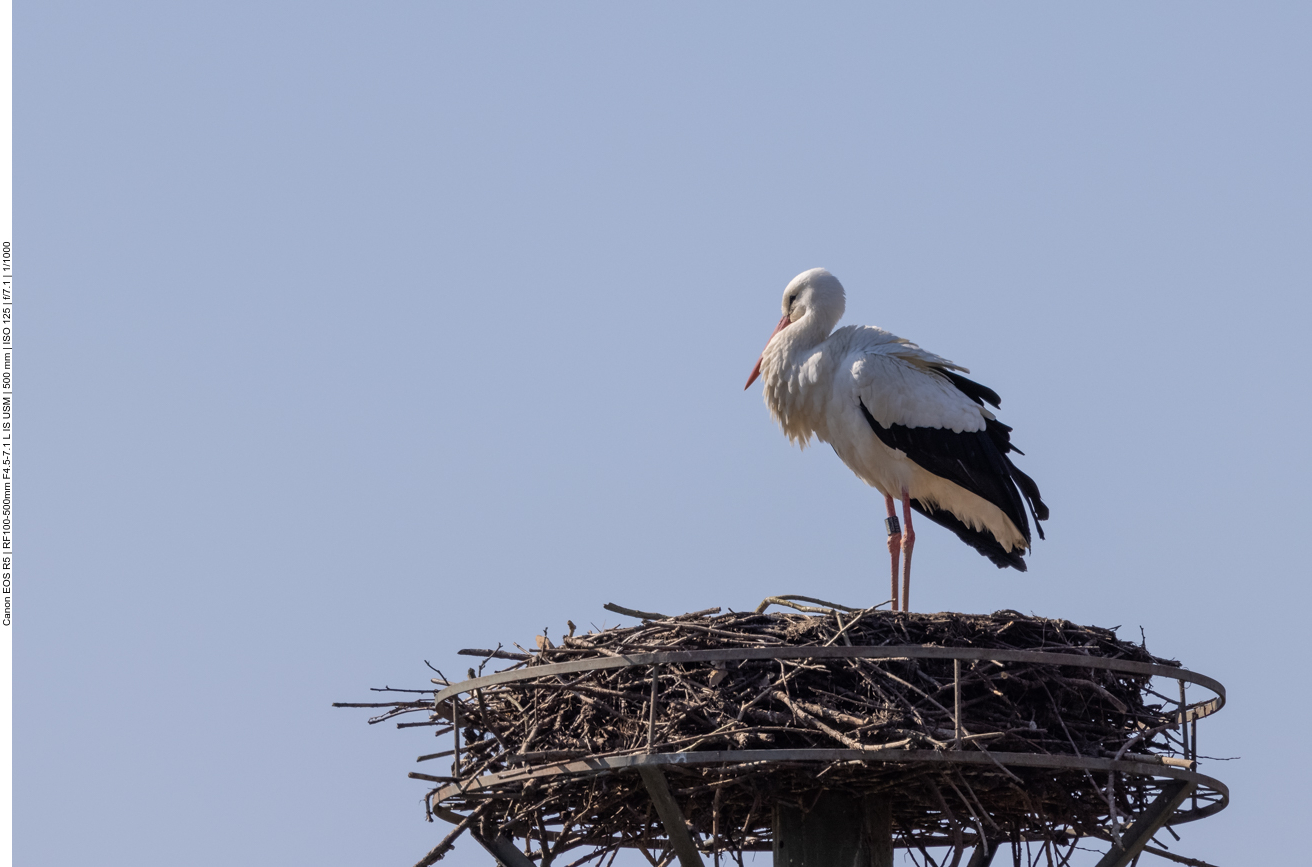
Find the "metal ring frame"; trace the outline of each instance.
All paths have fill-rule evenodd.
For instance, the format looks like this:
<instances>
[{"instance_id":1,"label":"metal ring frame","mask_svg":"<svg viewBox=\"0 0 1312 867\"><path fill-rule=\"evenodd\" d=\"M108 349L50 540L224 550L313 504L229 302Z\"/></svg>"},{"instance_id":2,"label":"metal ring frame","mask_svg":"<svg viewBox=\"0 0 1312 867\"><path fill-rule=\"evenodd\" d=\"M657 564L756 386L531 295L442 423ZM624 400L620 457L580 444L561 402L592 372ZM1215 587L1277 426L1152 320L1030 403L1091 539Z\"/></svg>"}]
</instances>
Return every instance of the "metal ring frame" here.
<instances>
[{"instance_id":1,"label":"metal ring frame","mask_svg":"<svg viewBox=\"0 0 1312 867\"><path fill-rule=\"evenodd\" d=\"M452 684L434 678L431 682L445 686L435 697L436 704L465 692L502 684L568 674L628 667L744 660L806 659L909 659L913 658L1004 661L1099 669L1165 678L1200 685L1216 694L1213 699L1185 706L1186 722L1209 716L1224 707L1225 689L1218 681L1202 674L1171 666L1066 653L908 645L904 646L787 646L756 648L736 648L675 652L656 652L551 663L497 673Z\"/></svg>"},{"instance_id":2,"label":"metal ring frame","mask_svg":"<svg viewBox=\"0 0 1312 867\"><path fill-rule=\"evenodd\" d=\"M782 749L642 754L581 759L495 773L444 786L432 795L432 804L440 804L449 798L477 793L502 784L563 775L581 776L635 769L644 766L717 764L744 764L778 762L873 762L903 764L961 764L991 767L997 765L1059 770L1080 770L1105 773L1116 772L1145 777L1161 777L1195 783L1200 791L1213 793L1217 798L1195 809L1177 811L1168 824L1180 824L1213 815L1228 806L1229 790L1221 781L1193 770L1194 763L1173 764L1024 753L920 750Z\"/></svg>"},{"instance_id":3,"label":"metal ring frame","mask_svg":"<svg viewBox=\"0 0 1312 867\"><path fill-rule=\"evenodd\" d=\"M1149 762L1140 757L1119 760L1065 755L958 750L854 749L771 749L653 753L635 749L632 754L568 760L501 771L441 786L430 794L429 802L436 815L459 816L438 805L449 799L489 790L500 785L556 776L584 776L666 765L747 764L778 762L855 762L909 764L959 764L1127 774L1176 780L1197 786L1193 809L1175 811L1166 824L1180 824L1213 815L1229 805L1229 789L1220 781L1196 771L1196 742L1193 760L1159 757ZM535 665L450 684L434 679L445 687L435 695L435 708L453 697L479 689L561 675L619 668L755 660L800 659L945 659L1032 663L1095 669L1173 679L1185 684L1196 684L1214 692L1213 698L1191 704L1180 703L1176 712L1186 724L1214 714L1225 705L1225 687L1213 678L1178 667L1067 653L929 646L773 646L635 654ZM428 779L424 774L411 774L413 778Z\"/></svg>"}]
</instances>

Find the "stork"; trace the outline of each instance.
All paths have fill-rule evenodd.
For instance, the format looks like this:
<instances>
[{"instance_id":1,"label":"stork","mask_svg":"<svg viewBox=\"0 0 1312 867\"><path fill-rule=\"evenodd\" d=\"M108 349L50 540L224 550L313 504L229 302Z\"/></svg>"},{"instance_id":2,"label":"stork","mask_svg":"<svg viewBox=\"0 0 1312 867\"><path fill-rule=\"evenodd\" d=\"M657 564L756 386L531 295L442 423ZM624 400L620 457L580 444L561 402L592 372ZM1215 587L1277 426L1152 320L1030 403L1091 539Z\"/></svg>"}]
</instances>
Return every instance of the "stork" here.
<instances>
[{"instance_id":1,"label":"stork","mask_svg":"<svg viewBox=\"0 0 1312 867\"><path fill-rule=\"evenodd\" d=\"M908 610L911 560L915 539L911 510L950 530L998 566L1027 570L1023 555L1032 547L1027 505L1041 539L1049 512L1034 481L1015 466L1008 453L1022 454L1010 441L1011 428L998 420L985 404L998 408L1001 398L991 389L961 375L969 370L878 327L850 325L834 330L846 307L842 283L822 267L800 273L784 290L781 318L751 373L745 389L761 376L766 406L789 440L804 448L813 437L832 446L838 456L858 477L885 495L891 571L891 608L899 611L899 558L902 562L901 611ZM894 499L901 499L904 530L899 524Z\"/></svg>"}]
</instances>

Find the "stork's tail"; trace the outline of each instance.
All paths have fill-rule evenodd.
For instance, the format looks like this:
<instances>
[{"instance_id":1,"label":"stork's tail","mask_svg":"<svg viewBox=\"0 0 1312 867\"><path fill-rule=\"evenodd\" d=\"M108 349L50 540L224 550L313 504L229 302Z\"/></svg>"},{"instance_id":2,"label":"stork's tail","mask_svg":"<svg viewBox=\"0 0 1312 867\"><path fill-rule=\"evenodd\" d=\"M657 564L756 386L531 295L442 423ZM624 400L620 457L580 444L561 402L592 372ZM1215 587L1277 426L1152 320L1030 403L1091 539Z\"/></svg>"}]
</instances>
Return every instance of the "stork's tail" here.
<instances>
[{"instance_id":1,"label":"stork's tail","mask_svg":"<svg viewBox=\"0 0 1312 867\"><path fill-rule=\"evenodd\" d=\"M1018 547L1009 552L1005 550L992 533L985 529L978 530L972 529L950 512L943 509L936 509L913 498L911 502L912 508L933 522L953 532L965 543L979 552L1000 568L1012 567L1022 572L1028 571L1023 557L1024 549Z\"/></svg>"},{"instance_id":2,"label":"stork's tail","mask_svg":"<svg viewBox=\"0 0 1312 867\"><path fill-rule=\"evenodd\" d=\"M1037 485L1032 478L1018 469L1010 459L1004 455L1010 474L1026 501L1035 521L1035 527L1041 540L1045 538L1041 522L1049 519L1049 509L1042 499Z\"/></svg>"}]
</instances>

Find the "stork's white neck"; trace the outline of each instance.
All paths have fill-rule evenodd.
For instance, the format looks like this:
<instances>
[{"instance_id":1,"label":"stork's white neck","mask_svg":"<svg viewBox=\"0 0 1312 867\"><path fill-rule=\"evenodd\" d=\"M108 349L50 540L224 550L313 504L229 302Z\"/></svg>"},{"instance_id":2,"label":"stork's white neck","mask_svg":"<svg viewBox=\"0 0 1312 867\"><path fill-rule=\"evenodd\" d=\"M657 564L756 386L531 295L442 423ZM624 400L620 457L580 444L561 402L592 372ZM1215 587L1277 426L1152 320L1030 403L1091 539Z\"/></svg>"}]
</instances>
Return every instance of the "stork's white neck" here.
<instances>
[{"instance_id":1,"label":"stork's white neck","mask_svg":"<svg viewBox=\"0 0 1312 867\"><path fill-rule=\"evenodd\" d=\"M813 309L775 336L763 352L761 366L765 401L771 413L789 439L804 447L813 435L828 442L824 411L839 353L827 351L825 345L836 321L826 321Z\"/></svg>"}]
</instances>

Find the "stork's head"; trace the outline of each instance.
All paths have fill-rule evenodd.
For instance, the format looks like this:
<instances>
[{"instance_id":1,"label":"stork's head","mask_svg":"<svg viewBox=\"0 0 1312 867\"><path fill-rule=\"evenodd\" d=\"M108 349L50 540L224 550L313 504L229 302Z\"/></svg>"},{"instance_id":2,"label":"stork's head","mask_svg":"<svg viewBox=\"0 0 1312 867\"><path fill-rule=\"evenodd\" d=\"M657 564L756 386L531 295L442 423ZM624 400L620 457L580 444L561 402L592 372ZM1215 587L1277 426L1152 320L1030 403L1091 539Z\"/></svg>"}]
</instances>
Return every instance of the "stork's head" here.
<instances>
[{"instance_id":1,"label":"stork's head","mask_svg":"<svg viewBox=\"0 0 1312 867\"><path fill-rule=\"evenodd\" d=\"M797 275L788 285L783 293L782 306L783 317L767 342L766 349L786 327L802 328L817 344L826 338L845 312L845 293L840 281L824 268L814 268ZM749 387L759 375L765 351L755 365L745 387Z\"/></svg>"},{"instance_id":2,"label":"stork's head","mask_svg":"<svg viewBox=\"0 0 1312 867\"><path fill-rule=\"evenodd\" d=\"M845 309L845 291L839 280L824 268L815 268L804 272L793 278L785 289L782 302L782 311L791 323L797 323L808 315L815 316L818 324L823 324L826 335L841 318Z\"/></svg>"}]
</instances>

